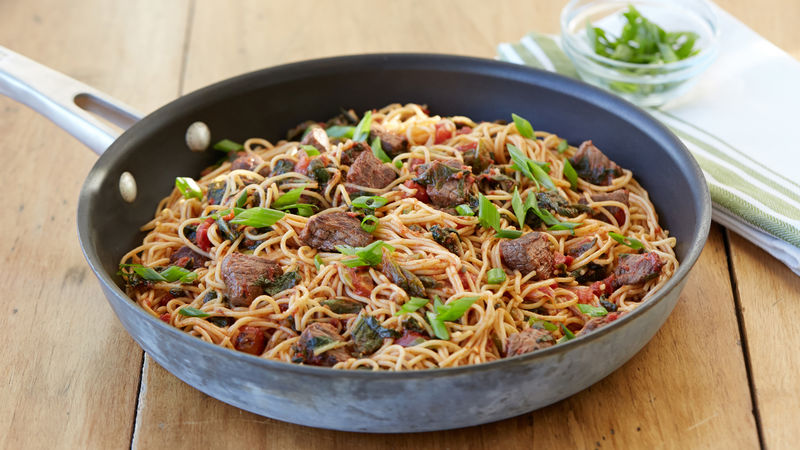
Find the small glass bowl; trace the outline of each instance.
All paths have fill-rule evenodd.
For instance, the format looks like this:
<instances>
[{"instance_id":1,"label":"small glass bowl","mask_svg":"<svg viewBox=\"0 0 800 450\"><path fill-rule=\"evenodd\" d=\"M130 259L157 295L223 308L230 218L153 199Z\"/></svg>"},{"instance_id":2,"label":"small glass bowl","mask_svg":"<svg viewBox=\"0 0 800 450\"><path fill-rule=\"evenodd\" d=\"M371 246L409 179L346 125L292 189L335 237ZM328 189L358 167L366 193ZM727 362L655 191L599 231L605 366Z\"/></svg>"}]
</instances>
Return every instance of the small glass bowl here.
<instances>
[{"instance_id":1,"label":"small glass bowl","mask_svg":"<svg viewBox=\"0 0 800 450\"><path fill-rule=\"evenodd\" d=\"M661 105L685 93L696 80L697 76L707 69L718 53L719 28L716 15L706 3L700 0L572 0L561 12L561 29L562 45L583 80L617 94L641 106L652 107ZM596 54L586 35L586 27L589 22L595 25L618 37L625 22L622 13L627 11L629 5L636 7L643 16L660 26L667 32L690 31L697 33L699 37L694 47L701 49L697 54L676 62L655 64L637 64L618 61Z\"/></svg>"}]
</instances>

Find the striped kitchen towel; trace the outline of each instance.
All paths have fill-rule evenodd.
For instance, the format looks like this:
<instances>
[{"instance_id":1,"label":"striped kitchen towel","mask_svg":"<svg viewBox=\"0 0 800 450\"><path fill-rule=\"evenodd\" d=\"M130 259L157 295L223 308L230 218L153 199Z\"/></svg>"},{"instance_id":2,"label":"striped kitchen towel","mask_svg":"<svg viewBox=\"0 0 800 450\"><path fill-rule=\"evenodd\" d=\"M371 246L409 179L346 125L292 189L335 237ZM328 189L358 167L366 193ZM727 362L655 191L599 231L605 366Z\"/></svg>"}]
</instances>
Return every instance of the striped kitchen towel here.
<instances>
[{"instance_id":1,"label":"striped kitchen towel","mask_svg":"<svg viewBox=\"0 0 800 450\"><path fill-rule=\"evenodd\" d=\"M693 154L704 172L713 202L713 219L751 241L783 262L800 276L800 146L796 137L800 115L797 111L800 100L800 63L718 7L712 5L720 20L721 37L719 57L688 94L662 107L645 109L675 133ZM505 61L527 65L577 78L577 74L571 62L561 49L559 37L530 33L519 42L499 44L498 58Z\"/></svg>"}]
</instances>

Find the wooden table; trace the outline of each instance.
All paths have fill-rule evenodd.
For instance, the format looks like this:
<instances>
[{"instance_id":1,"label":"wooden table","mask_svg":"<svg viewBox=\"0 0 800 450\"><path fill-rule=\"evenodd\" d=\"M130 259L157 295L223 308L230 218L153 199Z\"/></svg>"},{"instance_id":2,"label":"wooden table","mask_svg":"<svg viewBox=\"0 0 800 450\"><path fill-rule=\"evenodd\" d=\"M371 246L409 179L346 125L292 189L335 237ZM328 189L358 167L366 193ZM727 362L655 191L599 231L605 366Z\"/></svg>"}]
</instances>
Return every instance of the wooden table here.
<instances>
[{"instance_id":1,"label":"wooden table","mask_svg":"<svg viewBox=\"0 0 800 450\"><path fill-rule=\"evenodd\" d=\"M800 311L800 279L773 258L735 234L714 224L704 251L672 316L646 348L615 373L582 393L544 409L503 422L454 431L408 435L370 435L318 430L283 423L246 413L199 393L153 363L119 325L83 258L77 242L75 216L78 191L95 158L91 152L43 118L8 99L0 98L0 174L6 206L0 249L0 337L4 366L0 380L0 443L1 447L184 448L222 447L255 448L544 448L797 448L796 433L800 424L800 333L796 324ZM235 74L290 61L340 54L383 51L430 51L493 57L498 42L517 40L529 30L557 32L557 16L565 1L487 1L293 2L154 0L130 2L34 0L0 1L0 43L108 93L146 113L184 93ZM800 3L795 0L718 0L723 7L793 55L800 59Z\"/></svg>"}]
</instances>

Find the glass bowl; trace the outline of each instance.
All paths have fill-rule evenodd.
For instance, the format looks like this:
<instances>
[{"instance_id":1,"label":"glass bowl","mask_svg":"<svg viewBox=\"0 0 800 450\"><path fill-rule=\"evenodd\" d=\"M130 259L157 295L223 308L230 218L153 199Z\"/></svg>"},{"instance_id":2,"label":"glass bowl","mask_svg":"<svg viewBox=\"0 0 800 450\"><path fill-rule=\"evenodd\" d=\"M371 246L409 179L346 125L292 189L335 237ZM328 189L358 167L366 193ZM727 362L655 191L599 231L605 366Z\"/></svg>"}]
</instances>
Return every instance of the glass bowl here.
<instances>
[{"instance_id":1,"label":"glass bowl","mask_svg":"<svg viewBox=\"0 0 800 450\"><path fill-rule=\"evenodd\" d=\"M583 80L617 94L641 106L652 107L661 105L685 93L701 73L707 69L717 55L719 32L716 15L705 2L698 0L635 0L631 1L599 0L572 0L561 12L561 29L562 45ZM668 63L642 64L624 62L598 55L590 44L586 30L588 23L618 37L625 22L622 13L627 11L628 5L633 5L645 17L669 32L690 31L697 33L698 37L695 47L699 52L683 60Z\"/></svg>"}]
</instances>

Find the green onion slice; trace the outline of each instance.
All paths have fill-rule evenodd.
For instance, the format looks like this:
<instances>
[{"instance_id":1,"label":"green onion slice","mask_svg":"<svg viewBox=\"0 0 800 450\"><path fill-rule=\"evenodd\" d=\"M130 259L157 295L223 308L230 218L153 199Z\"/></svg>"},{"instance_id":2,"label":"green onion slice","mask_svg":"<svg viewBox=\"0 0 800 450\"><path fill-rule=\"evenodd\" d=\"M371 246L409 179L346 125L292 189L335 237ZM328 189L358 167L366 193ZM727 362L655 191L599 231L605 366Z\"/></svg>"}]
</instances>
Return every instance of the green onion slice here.
<instances>
[{"instance_id":1,"label":"green onion slice","mask_svg":"<svg viewBox=\"0 0 800 450\"><path fill-rule=\"evenodd\" d=\"M426 298L416 297L412 296L407 302L402 305L401 309L394 313L394 316L398 316L403 314L407 314L415 311L429 303L430 300Z\"/></svg>"},{"instance_id":2,"label":"green onion slice","mask_svg":"<svg viewBox=\"0 0 800 450\"><path fill-rule=\"evenodd\" d=\"M241 208L242 208L246 205L248 197L248 195L247 191L243 191L241 195L237 198L236 205L236 207Z\"/></svg>"},{"instance_id":3,"label":"green onion slice","mask_svg":"<svg viewBox=\"0 0 800 450\"><path fill-rule=\"evenodd\" d=\"M388 199L380 196L363 196L355 198L351 202L352 206L359 208L370 209L376 209L381 207L388 203Z\"/></svg>"},{"instance_id":4,"label":"green onion slice","mask_svg":"<svg viewBox=\"0 0 800 450\"><path fill-rule=\"evenodd\" d=\"M320 153L318 149L312 145L301 145L301 149L304 150L307 156L316 156L320 155Z\"/></svg>"},{"instance_id":5,"label":"green onion slice","mask_svg":"<svg viewBox=\"0 0 800 450\"><path fill-rule=\"evenodd\" d=\"M462 204L455 207L456 212L460 216L474 216L474 212L470 206L466 204Z\"/></svg>"},{"instance_id":6,"label":"green onion slice","mask_svg":"<svg viewBox=\"0 0 800 450\"><path fill-rule=\"evenodd\" d=\"M319 254L317 254L316 256L315 254L314 261L315 268L318 272L322 266L324 266L325 263L324 262Z\"/></svg>"},{"instance_id":7,"label":"green onion slice","mask_svg":"<svg viewBox=\"0 0 800 450\"><path fill-rule=\"evenodd\" d=\"M562 139L559 143L557 149L558 153L560 154L566 151L569 147L567 140Z\"/></svg>"},{"instance_id":8,"label":"green onion slice","mask_svg":"<svg viewBox=\"0 0 800 450\"><path fill-rule=\"evenodd\" d=\"M382 147L380 139L377 137L371 142L371 148L373 153L376 158L385 163L391 162L391 158L385 153ZM399 166L402 167L402 161Z\"/></svg>"},{"instance_id":9,"label":"green onion slice","mask_svg":"<svg viewBox=\"0 0 800 450\"><path fill-rule=\"evenodd\" d=\"M519 228L522 229L524 225L527 212L528 209L521 199L521 197L516 187L512 196L512 208L514 212L518 222Z\"/></svg>"},{"instance_id":10,"label":"green onion slice","mask_svg":"<svg viewBox=\"0 0 800 450\"><path fill-rule=\"evenodd\" d=\"M500 284L504 282L507 278L506 274L502 268L493 268L488 271L487 276L487 282L490 284Z\"/></svg>"},{"instance_id":11,"label":"green onion slice","mask_svg":"<svg viewBox=\"0 0 800 450\"><path fill-rule=\"evenodd\" d=\"M536 180L532 172L531 172L529 163L531 160L525 156L523 152L519 148L514 145L509 143L507 145L507 149L511 158L514 163L513 168L520 171L531 180Z\"/></svg>"},{"instance_id":12,"label":"green onion slice","mask_svg":"<svg viewBox=\"0 0 800 450\"><path fill-rule=\"evenodd\" d=\"M355 128L353 133L352 140L357 142L361 142L366 141L369 135L371 125L372 115L372 111L367 111L364 115L362 119L359 123Z\"/></svg>"},{"instance_id":13,"label":"green onion slice","mask_svg":"<svg viewBox=\"0 0 800 450\"><path fill-rule=\"evenodd\" d=\"M224 139L212 145L215 150L226 152L234 152L239 151L244 149L243 145L228 139Z\"/></svg>"},{"instance_id":14,"label":"green onion slice","mask_svg":"<svg viewBox=\"0 0 800 450\"><path fill-rule=\"evenodd\" d=\"M614 232L609 232L608 235L613 239L619 243L627 246L631 248L636 250L645 248L642 242L634 238L630 238L626 237Z\"/></svg>"},{"instance_id":15,"label":"green onion slice","mask_svg":"<svg viewBox=\"0 0 800 450\"><path fill-rule=\"evenodd\" d=\"M531 139L535 137L533 128L529 121L516 114L512 113L512 117L515 125L518 131L523 137Z\"/></svg>"},{"instance_id":16,"label":"green onion slice","mask_svg":"<svg viewBox=\"0 0 800 450\"><path fill-rule=\"evenodd\" d=\"M332 126L325 130L327 135L331 138L352 138L355 128L356 127L350 126Z\"/></svg>"},{"instance_id":17,"label":"green onion slice","mask_svg":"<svg viewBox=\"0 0 800 450\"><path fill-rule=\"evenodd\" d=\"M550 322L539 319L535 317L531 317L529 321L529 325L533 327L539 327L544 329L548 331L555 331L559 328Z\"/></svg>"},{"instance_id":18,"label":"green onion slice","mask_svg":"<svg viewBox=\"0 0 800 450\"><path fill-rule=\"evenodd\" d=\"M524 233L521 231L509 229L502 229L496 231L495 237L500 238L515 239L521 237Z\"/></svg>"},{"instance_id":19,"label":"green onion slice","mask_svg":"<svg viewBox=\"0 0 800 450\"><path fill-rule=\"evenodd\" d=\"M577 174L575 170L568 159L564 160L563 174L565 178L569 181L572 189L575 190L577 187L578 182L578 178Z\"/></svg>"},{"instance_id":20,"label":"green onion slice","mask_svg":"<svg viewBox=\"0 0 800 450\"><path fill-rule=\"evenodd\" d=\"M377 227L379 222L378 218L373 215L368 215L361 221L361 228L365 231L369 233L373 233Z\"/></svg>"},{"instance_id":21,"label":"green onion slice","mask_svg":"<svg viewBox=\"0 0 800 450\"><path fill-rule=\"evenodd\" d=\"M177 177L175 180L175 185L184 198L188 199L192 198L203 199L203 194L201 189L195 180L189 177Z\"/></svg>"},{"instance_id":22,"label":"green onion slice","mask_svg":"<svg viewBox=\"0 0 800 450\"><path fill-rule=\"evenodd\" d=\"M578 303L577 306L581 313L586 314L592 317L601 317L607 315L608 311L602 306L595 306L587 304L582 304Z\"/></svg>"},{"instance_id":23,"label":"green onion slice","mask_svg":"<svg viewBox=\"0 0 800 450\"><path fill-rule=\"evenodd\" d=\"M563 333L563 337L557 340L557 343L560 343L568 341L574 339L575 337L574 333L572 332L562 324L561 323L561 328Z\"/></svg>"},{"instance_id":24,"label":"green onion slice","mask_svg":"<svg viewBox=\"0 0 800 450\"><path fill-rule=\"evenodd\" d=\"M184 316L189 317L205 318L211 315L199 309L190 306L186 306L178 310L179 314Z\"/></svg>"},{"instance_id":25,"label":"green onion slice","mask_svg":"<svg viewBox=\"0 0 800 450\"><path fill-rule=\"evenodd\" d=\"M492 228L496 230L500 228L499 217L499 213L495 205L482 194L479 194L479 224L485 228Z\"/></svg>"},{"instance_id":26,"label":"green onion slice","mask_svg":"<svg viewBox=\"0 0 800 450\"><path fill-rule=\"evenodd\" d=\"M276 209L289 205L297 203L304 192L305 186L292 189L277 199L273 201L271 206Z\"/></svg>"},{"instance_id":27,"label":"green onion slice","mask_svg":"<svg viewBox=\"0 0 800 450\"><path fill-rule=\"evenodd\" d=\"M450 336L447 328L444 323L435 313L428 311L426 315L435 335L438 339L445 340L449 340Z\"/></svg>"},{"instance_id":28,"label":"green onion slice","mask_svg":"<svg viewBox=\"0 0 800 450\"><path fill-rule=\"evenodd\" d=\"M443 321L454 321L460 319L463 315L480 297L476 296L471 296L469 297L464 297L454 300L447 304L441 306L437 312L437 317Z\"/></svg>"},{"instance_id":29,"label":"green onion slice","mask_svg":"<svg viewBox=\"0 0 800 450\"><path fill-rule=\"evenodd\" d=\"M274 225L276 223L285 216L285 213L272 209L260 207L253 207L236 214L234 218L230 220L230 223L249 226L256 228L260 228Z\"/></svg>"},{"instance_id":30,"label":"green onion slice","mask_svg":"<svg viewBox=\"0 0 800 450\"><path fill-rule=\"evenodd\" d=\"M371 266L375 266L381 262L383 254L381 249L385 248L390 252L396 250L392 246L380 240L378 240L365 247L352 247L344 245L335 246L341 254L357 256L356 258L347 260L341 262L348 267Z\"/></svg>"}]
</instances>

